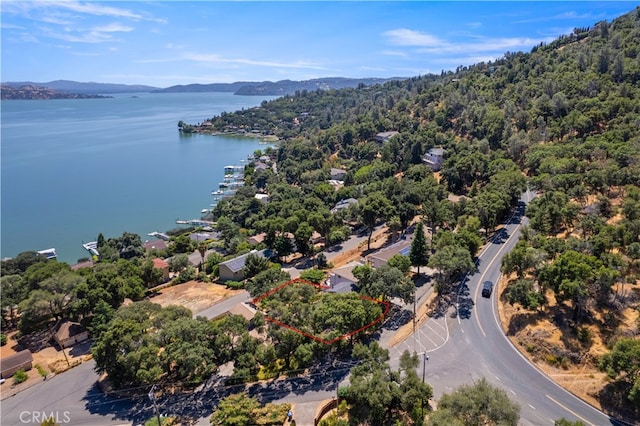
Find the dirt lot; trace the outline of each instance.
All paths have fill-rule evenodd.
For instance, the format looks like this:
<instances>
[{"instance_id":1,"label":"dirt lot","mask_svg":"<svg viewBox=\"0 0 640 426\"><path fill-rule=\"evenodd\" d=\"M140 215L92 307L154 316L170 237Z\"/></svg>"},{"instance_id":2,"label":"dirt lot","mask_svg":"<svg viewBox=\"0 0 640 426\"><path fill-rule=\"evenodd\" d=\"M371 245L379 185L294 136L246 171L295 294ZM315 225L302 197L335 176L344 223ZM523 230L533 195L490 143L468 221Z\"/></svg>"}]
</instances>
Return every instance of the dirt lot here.
<instances>
[{"instance_id":1,"label":"dirt lot","mask_svg":"<svg viewBox=\"0 0 640 426\"><path fill-rule=\"evenodd\" d=\"M224 299L235 295L243 290L232 290L228 289L223 285L191 281L186 283L176 285L160 290L158 294L150 298L151 302L159 304L164 307L170 305L178 305L183 306L191 310L194 314L200 312Z\"/></svg>"}]
</instances>

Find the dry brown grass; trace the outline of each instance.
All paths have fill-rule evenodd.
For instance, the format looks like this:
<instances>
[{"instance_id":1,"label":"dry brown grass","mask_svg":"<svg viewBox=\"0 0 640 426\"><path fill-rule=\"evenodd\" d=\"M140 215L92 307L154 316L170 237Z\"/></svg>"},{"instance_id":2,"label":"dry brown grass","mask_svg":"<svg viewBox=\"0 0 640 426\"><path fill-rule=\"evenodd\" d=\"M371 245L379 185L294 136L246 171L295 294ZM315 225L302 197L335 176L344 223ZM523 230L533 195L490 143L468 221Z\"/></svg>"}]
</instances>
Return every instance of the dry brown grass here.
<instances>
[{"instance_id":1,"label":"dry brown grass","mask_svg":"<svg viewBox=\"0 0 640 426\"><path fill-rule=\"evenodd\" d=\"M608 352L607 343L616 336L631 335L637 332L636 323L638 316L638 307L628 307L617 316L614 324L609 324L607 312L600 310L591 310L591 316L577 327L566 319L571 317L572 307L558 303L551 292L547 294L548 303L543 312L533 312L508 304L504 295L504 290L512 277L503 277L500 283L499 314L504 332L516 348L534 364L558 384L595 407L605 412L624 418L625 413L620 412L603 398L610 380L597 366L599 358ZM640 292L640 282L633 285L626 284L626 293ZM583 333L590 338L578 339L579 328Z\"/></svg>"},{"instance_id":2,"label":"dry brown grass","mask_svg":"<svg viewBox=\"0 0 640 426\"><path fill-rule=\"evenodd\" d=\"M200 312L226 298L238 294L242 290L231 290L222 285L192 281L162 289L159 293L150 298L151 302L159 304L164 307L171 305L179 305L188 308L194 313Z\"/></svg>"}]
</instances>

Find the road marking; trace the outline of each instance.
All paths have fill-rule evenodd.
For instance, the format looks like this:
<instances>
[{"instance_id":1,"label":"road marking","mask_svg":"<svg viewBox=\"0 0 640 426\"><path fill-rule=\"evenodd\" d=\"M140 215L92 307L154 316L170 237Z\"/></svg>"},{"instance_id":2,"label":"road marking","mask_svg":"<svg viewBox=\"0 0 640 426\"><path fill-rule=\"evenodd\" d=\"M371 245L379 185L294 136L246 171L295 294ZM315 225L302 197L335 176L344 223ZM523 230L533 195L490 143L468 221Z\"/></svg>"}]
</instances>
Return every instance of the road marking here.
<instances>
[{"instance_id":1,"label":"road marking","mask_svg":"<svg viewBox=\"0 0 640 426\"><path fill-rule=\"evenodd\" d=\"M536 410L536 409L533 405L529 404L528 403L529 407L530 407L534 410Z\"/></svg>"},{"instance_id":2,"label":"road marking","mask_svg":"<svg viewBox=\"0 0 640 426\"><path fill-rule=\"evenodd\" d=\"M500 377L496 376L494 377L499 381L501 381Z\"/></svg>"},{"instance_id":3,"label":"road marking","mask_svg":"<svg viewBox=\"0 0 640 426\"><path fill-rule=\"evenodd\" d=\"M595 426L597 425L595 425L576 413L547 394L546 397L559 406L575 416L581 420L588 425Z\"/></svg>"},{"instance_id":4,"label":"road marking","mask_svg":"<svg viewBox=\"0 0 640 426\"><path fill-rule=\"evenodd\" d=\"M516 395L516 392L511 389L510 388L510 392L514 395Z\"/></svg>"}]
</instances>

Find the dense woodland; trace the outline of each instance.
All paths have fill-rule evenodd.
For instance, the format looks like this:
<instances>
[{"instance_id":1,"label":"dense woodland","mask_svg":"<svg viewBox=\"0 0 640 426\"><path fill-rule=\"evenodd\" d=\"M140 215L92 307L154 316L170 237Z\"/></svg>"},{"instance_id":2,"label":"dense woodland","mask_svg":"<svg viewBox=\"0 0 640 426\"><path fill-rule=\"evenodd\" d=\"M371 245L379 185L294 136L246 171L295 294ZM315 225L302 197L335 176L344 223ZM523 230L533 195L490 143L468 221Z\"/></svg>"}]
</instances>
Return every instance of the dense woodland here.
<instances>
[{"instance_id":1,"label":"dense woodland","mask_svg":"<svg viewBox=\"0 0 640 426\"><path fill-rule=\"evenodd\" d=\"M589 340L585 325L597 324L610 352L592 361L611 376L620 406L607 408L634 420L640 418L640 325L620 332L621 314L640 305L640 8L609 23L602 21L589 28L578 28L550 44L537 46L530 52L508 52L499 60L432 75L350 89L303 91L268 102L259 107L208 118L217 132L241 129L279 137L278 146L256 154L269 156L278 167L259 170L250 164L245 170L246 184L234 197L221 201L213 213L222 239L206 247L194 245L184 234L174 237L166 256L173 255L171 268L183 278L215 279L218 262L251 249L246 237L265 231L265 245L277 255L270 260L252 257L245 269L247 281L231 284L245 288L256 297L290 279L273 261L289 256L295 248L303 256L313 256L317 249L309 241L314 230L323 237L326 247L339 243L360 227L370 234L382 222L395 234L416 226L409 265L435 268L438 297L446 301L461 274L473 269L476 252L517 205L522 192L529 188L538 193L525 212L531 220L516 248L503 260L503 272L513 278L505 291L507 302L543 315L551 298L564 306L564 319L579 337ZM106 371L116 386L129 389L157 382L188 387L202 383L223 364L235 359L233 381L248 381L296 372L329 355L360 360L352 372L351 387L344 392L352 422L424 424L414 400L430 397L432 391L414 378L415 362L408 353L398 372L370 367L386 363L384 351L371 344L367 352L362 344L371 338L367 331L327 347L257 316L250 322L234 315L213 321L194 319L183 309L164 308L145 302L119 307L125 298L139 300L159 279L136 237L125 233L121 238L101 239L101 258L95 267L74 272L65 264L47 261L30 252L2 264L3 307L18 305L2 319L26 333L57 317L81 320L93 333L95 358L100 371ZM300 315L313 318L307 331L333 337L371 318L377 308L359 309L363 300L351 295L321 295L308 286L293 286L263 302L265 313L295 323ZM398 258L386 268L361 267L355 272L364 296L411 300L415 287L406 263ZM432 147L444 147L447 159L437 174L423 164L422 156ZM205 258L199 272L187 265L183 254L216 246L219 250ZM497 395L507 424L517 424L517 409ZM343 186L336 190L329 182L331 167L347 170ZM431 424L451 424L446 402L430 418ZM331 210L337 202L354 197L358 203L332 214ZM563 362L581 363L580 351L568 351ZM375 141L377 132L400 132L386 142ZM392 383L389 396L378 392L380 382ZM318 283L324 276L314 269L305 278ZM254 198L257 192L269 194L268 204ZM386 397L390 404L375 406Z\"/></svg>"}]
</instances>

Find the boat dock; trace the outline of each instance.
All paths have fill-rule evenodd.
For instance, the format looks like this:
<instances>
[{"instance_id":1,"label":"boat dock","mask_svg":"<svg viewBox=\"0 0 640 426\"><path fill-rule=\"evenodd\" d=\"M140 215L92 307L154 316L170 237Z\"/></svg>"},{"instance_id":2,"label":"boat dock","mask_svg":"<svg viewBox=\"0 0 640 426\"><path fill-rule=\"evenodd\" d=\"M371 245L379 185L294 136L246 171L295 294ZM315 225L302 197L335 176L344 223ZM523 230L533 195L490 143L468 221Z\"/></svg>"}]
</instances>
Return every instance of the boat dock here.
<instances>
[{"instance_id":1,"label":"boat dock","mask_svg":"<svg viewBox=\"0 0 640 426\"><path fill-rule=\"evenodd\" d=\"M155 237L161 239L165 241L169 241L170 239L170 238L167 234L156 231L149 233L146 235L153 237Z\"/></svg>"},{"instance_id":2,"label":"boat dock","mask_svg":"<svg viewBox=\"0 0 640 426\"><path fill-rule=\"evenodd\" d=\"M97 241L93 241L93 242L84 243L82 244L83 248L84 248L92 254L92 255L99 256L99 252L97 248Z\"/></svg>"}]
</instances>

